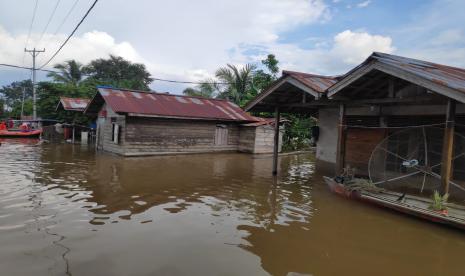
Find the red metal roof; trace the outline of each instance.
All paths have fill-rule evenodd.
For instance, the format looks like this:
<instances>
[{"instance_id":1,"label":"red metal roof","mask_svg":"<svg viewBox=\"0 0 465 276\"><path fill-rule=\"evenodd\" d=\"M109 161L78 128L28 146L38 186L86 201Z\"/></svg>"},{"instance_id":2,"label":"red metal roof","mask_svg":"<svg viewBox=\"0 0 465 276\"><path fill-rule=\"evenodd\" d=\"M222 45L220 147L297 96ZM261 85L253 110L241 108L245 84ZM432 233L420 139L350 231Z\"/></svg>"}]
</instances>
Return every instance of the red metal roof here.
<instances>
[{"instance_id":1,"label":"red metal roof","mask_svg":"<svg viewBox=\"0 0 465 276\"><path fill-rule=\"evenodd\" d=\"M90 102L90 100L89 99L81 98L76 98L60 97L60 102L58 106L61 104L62 105L64 110L71 111L76 111L83 112L86 108Z\"/></svg>"},{"instance_id":2,"label":"red metal roof","mask_svg":"<svg viewBox=\"0 0 465 276\"><path fill-rule=\"evenodd\" d=\"M390 65L409 72L423 78L427 79L436 83L459 91L465 93L465 69L443 65L425 61L405 57L382 53L378 52L374 52L368 59L375 59L380 62Z\"/></svg>"},{"instance_id":3,"label":"red metal roof","mask_svg":"<svg viewBox=\"0 0 465 276\"><path fill-rule=\"evenodd\" d=\"M258 120L244 111L237 105L226 100L168 94L164 93L160 93L110 88L98 88L98 92L113 111L119 113L130 113L140 115L152 115L162 117L173 117L232 121L253 122Z\"/></svg>"},{"instance_id":4,"label":"red metal roof","mask_svg":"<svg viewBox=\"0 0 465 276\"><path fill-rule=\"evenodd\" d=\"M299 72L289 71L284 70L282 73L283 76L290 76L296 79L305 85L309 87L315 91L321 93L325 93L326 89L338 81L338 77L330 76L325 76L306 73Z\"/></svg>"}]
</instances>

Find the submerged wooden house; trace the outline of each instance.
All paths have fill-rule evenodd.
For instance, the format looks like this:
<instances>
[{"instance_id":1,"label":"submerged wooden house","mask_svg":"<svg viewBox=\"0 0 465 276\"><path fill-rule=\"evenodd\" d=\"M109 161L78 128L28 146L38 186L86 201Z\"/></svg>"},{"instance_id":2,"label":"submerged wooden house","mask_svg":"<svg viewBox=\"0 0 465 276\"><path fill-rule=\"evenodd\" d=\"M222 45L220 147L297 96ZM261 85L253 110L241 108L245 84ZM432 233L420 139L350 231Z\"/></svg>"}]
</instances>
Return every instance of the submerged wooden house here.
<instances>
[{"instance_id":1,"label":"submerged wooden house","mask_svg":"<svg viewBox=\"0 0 465 276\"><path fill-rule=\"evenodd\" d=\"M255 153L267 153L273 151L273 137L275 132L274 121L265 120L250 115L234 104L226 100L176 95L172 94L99 87L97 93L86 109L85 113L97 117L96 149L126 156L137 156L167 154L237 151Z\"/></svg>"},{"instance_id":2,"label":"submerged wooden house","mask_svg":"<svg viewBox=\"0 0 465 276\"><path fill-rule=\"evenodd\" d=\"M393 55L375 52L362 63L344 75L332 77L285 71L280 79L269 89L260 94L245 107L246 111L275 111L278 118L280 112L299 113L309 114L318 118L319 132L316 155L320 167L335 169L336 174L340 174L344 168L351 167L356 169L356 173L363 176L370 176L370 162L376 149L384 149L387 153L383 158L383 172L391 171L408 172L410 168L404 164L408 160L414 168L425 174L429 174L440 178L444 189L448 189L449 182L464 183L465 179L464 143L465 131L465 69L459 68ZM387 138L395 133L399 133L413 127L421 127L420 134L399 135L396 141L387 143ZM434 129L434 134L421 134L426 127ZM393 152L406 154L404 160L398 156L390 156ZM425 158L426 152L430 153L430 158ZM408 157L414 154L418 160Z\"/></svg>"}]
</instances>

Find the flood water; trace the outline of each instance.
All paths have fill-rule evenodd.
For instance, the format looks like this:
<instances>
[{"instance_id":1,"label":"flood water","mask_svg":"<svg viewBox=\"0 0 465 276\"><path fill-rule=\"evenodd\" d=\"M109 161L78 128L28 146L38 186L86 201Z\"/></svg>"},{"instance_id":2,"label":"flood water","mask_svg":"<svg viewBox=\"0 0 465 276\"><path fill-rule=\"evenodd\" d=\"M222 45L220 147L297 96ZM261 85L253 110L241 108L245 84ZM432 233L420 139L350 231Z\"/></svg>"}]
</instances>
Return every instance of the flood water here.
<instances>
[{"instance_id":1,"label":"flood water","mask_svg":"<svg viewBox=\"0 0 465 276\"><path fill-rule=\"evenodd\" d=\"M310 154L280 157L280 174L276 179L271 176L271 158L242 154L212 154L135 158L123 158L106 154L96 154L92 148L68 145L36 145L36 141L3 140L0 150L0 275L315 275L465 275L465 233L337 197L329 192L322 181L322 175L316 170L314 157Z\"/></svg>"}]
</instances>

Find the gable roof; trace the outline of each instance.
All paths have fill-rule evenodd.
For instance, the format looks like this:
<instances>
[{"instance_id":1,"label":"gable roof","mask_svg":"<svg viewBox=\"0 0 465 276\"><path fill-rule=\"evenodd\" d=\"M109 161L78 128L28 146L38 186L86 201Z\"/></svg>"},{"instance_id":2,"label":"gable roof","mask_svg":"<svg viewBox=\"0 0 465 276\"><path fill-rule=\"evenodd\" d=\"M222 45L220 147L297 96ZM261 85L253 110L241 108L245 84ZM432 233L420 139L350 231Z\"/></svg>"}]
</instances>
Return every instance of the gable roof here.
<instances>
[{"instance_id":1,"label":"gable roof","mask_svg":"<svg viewBox=\"0 0 465 276\"><path fill-rule=\"evenodd\" d=\"M338 80L338 76L326 76L299 72L283 70L282 75L284 76L288 76L292 77L308 87L319 93L325 93L326 89L335 84Z\"/></svg>"},{"instance_id":2,"label":"gable roof","mask_svg":"<svg viewBox=\"0 0 465 276\"><path fill-rule=\"evenodd\" d=\"M335 84L328 88L328 97L331 97L348 85L370 71L375 69L408 81L427 88L438 93L460 101L465 102L465 69L449 66L434 63L400 56L375 52L362 63L347 73Z\"/></svg>"},{"instance_id":3,"label":"gable roof","mask_svg":"<svg viewBox=\"0 0 465 276\"><path fill-rule=\"evenodd\" d=\"M90 102L90 99L80 98L78 98L60 97L60 100L56 108L57 111L61 105L65 111L74 111L83 112L87 107Z\"/></svg>"},{"instance_id":4,"label":"gable roof","mask_svg":"<svg viewBox=\"0 0 465 276\"><path fill-rule=\"evenodd\" d=\"M244 111L240 107L233 103L226 100L168 94L166 93L161 93L113 88L99 87L98 92L91 102L86 110L86 113L94 113L102 106L104 102L116 113L124 113L133 116L161 117L168 118L193 119L250 122L254 122L258 120Z\"/></svg>"},{"instance_id":5,"label":"gable roof","mask_svg":"<svg viewBox=\"0 0 465 276\"><path fill-rule=\"evenodd\" d=\"M305 73L301 72L289 71L284 70L281 77L273 83L270 87L263 91L248 103L247 104L244 109L248 111L258 104L274 92L279 90L282 87L289 84L299 89L305 93L312 95L316 99L320 98L326 91L327 88L331 86L338 81L338 76L327 76Z\"/></svg>"}]
</instances>

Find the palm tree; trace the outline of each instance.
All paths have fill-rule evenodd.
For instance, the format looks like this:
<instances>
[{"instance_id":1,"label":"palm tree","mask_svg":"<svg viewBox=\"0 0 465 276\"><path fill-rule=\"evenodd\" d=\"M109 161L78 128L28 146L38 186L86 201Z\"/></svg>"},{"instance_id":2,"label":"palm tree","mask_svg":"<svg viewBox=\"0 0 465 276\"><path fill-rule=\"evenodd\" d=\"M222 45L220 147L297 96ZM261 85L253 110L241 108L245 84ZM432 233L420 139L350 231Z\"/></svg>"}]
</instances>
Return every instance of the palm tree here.
<instances>
[{"instance_id":1,"label":"palm tree","mask_svg":"<svg viewBox=\"0 0 465 276\"><path fill-rule=\"evenodd\" d=\"M82 64L74 60L68 60L63 63L54 65L54 68L59 70L59 72L51 72L46 76L53 78L54 81L69 84L71 84L75 86L83 79Z\"/></svg>"},{"instance_id":2,"label":"palm tree","mask_svg":"<svg viewBox=\"0 0 465 276\"><path fill-rule=\"evenodd\" d=\"M213 79L208 78L210 79L207 79L203 82L199 84L194 88L189 87L189 88L184 89L183 94L189 96L195 96L209 98L213 98L218 95L218 91L220 90L220 87L218 83Z\"/></svg>"},{"instance_id":3,"label":"palm tree","mask_svg":"<svg viewBox=\"0 0 465 276\"><path fill-rule=\"evenodd\" d=\"M247 64L241 68L236 67L235 65L227 64L227 67L222 67L216 71L216 76L219 80L219 81L224 83L224 89L219 93L218 97L228 99L239 105L247 98L247 94L251 92L254 88L253 89L252 81L253 73L255 69L255 65Z\"/></svg>"}]
</instances>

